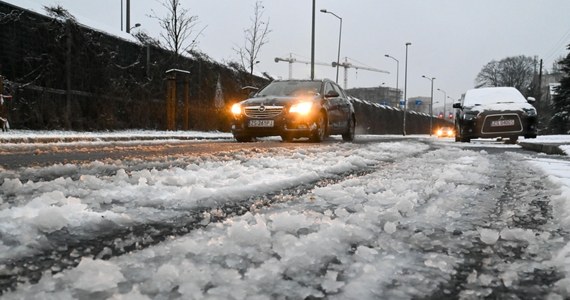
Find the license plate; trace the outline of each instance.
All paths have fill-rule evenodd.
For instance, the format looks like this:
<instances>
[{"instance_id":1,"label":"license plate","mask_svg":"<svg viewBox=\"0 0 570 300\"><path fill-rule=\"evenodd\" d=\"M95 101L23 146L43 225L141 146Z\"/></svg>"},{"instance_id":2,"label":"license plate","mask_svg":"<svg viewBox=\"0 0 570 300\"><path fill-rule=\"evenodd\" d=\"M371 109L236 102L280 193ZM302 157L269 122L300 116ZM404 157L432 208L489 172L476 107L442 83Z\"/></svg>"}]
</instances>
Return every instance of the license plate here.
<instances>
[{"instance_id":1,"label":"license plate","mask_svg":"<svg viewBox=\"0 0 570 300\"><path fill-rule=\"evenodd\" d=\"M491 122L491 127L511 126L515 125L515 120L513 119L509 119L511 120L496 120Z\"/></svg>"},{"instance_id":2,"label":"license plate","mask_svg":"<svg viewBox=\"0 0 570 300\"><path fill-rule=\"evenodd\" d=\"M274 125L274 120L249 120L249 127L273 127Z\"/></svg>"}]
</instances>

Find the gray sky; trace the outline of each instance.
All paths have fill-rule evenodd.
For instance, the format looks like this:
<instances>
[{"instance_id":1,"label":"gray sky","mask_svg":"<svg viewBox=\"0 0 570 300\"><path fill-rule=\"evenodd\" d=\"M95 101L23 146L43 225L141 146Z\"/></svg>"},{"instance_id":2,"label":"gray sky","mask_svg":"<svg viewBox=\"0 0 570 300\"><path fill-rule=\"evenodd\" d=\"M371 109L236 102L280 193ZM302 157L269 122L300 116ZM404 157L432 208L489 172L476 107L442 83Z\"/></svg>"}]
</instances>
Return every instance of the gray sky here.
<instances>
[{"instance_id":1,"label":"gray sky","mask_svg":"<svg viewBox=\"0 0 570 300\"><path fill-rule=\"evenodd\" d=\"M536 56L543 59L545 69L550 70L555 59L568 53L565 46L570 44L570 0L316 0L316 61L329 63L337 60L339 20L332 15L320 13L319 9L327 9L343 18L341 57L350 57L352 64L390 71L390 74L362 70L348 69L348 87L396 86L396 62L383 54L390 54L399 60L399 88L404 89L405 43L411 41L408 51L408 97L430 96L430 81L420 76L436 77L434 84L434 102L443 101L443 93L436 89L442 89L455 100L468 89L473 88L475 77L484 65L490 61L518 55ZM310 61L312 0L264 0L265 17L269 19L271 31L268 44L261 50L257 71L265 71L277 77L288 78L288 62L274 63L274 57L286 57L292 52L297 59ZM199 49L218 61L238 60L233 48L243 43L244 35L243 30L250 27L255 0L182 0L183 6L199 17L200 26L208 26L199 38ZM33 0L35 6L39 3L46 5L60 4L81 20L85 18L117 31L121 29L121 0ZM159 36L160 29L157 20L148 17L152 9L159 15L165 15L165 10L160 4L161 0L131 0L131 24L142 23L140 29L155 37ZM326 66L316 66L314 77L336 79L336 69ZM303 64L293 64L294 78L309 78L310 66ZM8 0L14 4L29 5L31 0ZM342 85L344 71L341 67L339 81Z\"/></svg>"}]
</instances>

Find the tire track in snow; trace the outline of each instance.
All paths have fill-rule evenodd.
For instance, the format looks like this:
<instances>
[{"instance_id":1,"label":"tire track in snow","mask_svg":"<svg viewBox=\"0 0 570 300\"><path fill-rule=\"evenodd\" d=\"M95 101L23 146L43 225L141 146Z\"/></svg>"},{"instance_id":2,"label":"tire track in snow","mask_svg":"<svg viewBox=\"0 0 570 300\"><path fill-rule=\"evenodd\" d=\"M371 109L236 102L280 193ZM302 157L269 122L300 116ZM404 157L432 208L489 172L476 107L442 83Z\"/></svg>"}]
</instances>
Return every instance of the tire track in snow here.
<instances>
[{"instance_id":1,"label":"tire track in snow","mask_svg":"<svg viewBox=\"0 0 570 300\"><path fill-rule=\"evenodd\" d=\"M544 299L552 292L554 284L564 276L558 272L554 266L545 267L543 263L551 259L547 248L559 248L564 246L563 239L557 240L559 238L568 238L568 234L560 230L552 218L552 208L549 201L550 194L534 170L527 166L519 163L511 163L522 159L505 158L506 155L518 155L511 153L496 155L494 160L497 171L492 189L501 193L489 199L489 201L497 200L496 207L482 227L489 236L498 235L498 240L485 243L481 240L472 242L472 247L465 249L462 263L456 269L456 274L446 283L441 285L437 291L424 299L478 299L482 298L493 299ZM479 197L493 196L485 193Z\"/></svg>"}]
</instances>

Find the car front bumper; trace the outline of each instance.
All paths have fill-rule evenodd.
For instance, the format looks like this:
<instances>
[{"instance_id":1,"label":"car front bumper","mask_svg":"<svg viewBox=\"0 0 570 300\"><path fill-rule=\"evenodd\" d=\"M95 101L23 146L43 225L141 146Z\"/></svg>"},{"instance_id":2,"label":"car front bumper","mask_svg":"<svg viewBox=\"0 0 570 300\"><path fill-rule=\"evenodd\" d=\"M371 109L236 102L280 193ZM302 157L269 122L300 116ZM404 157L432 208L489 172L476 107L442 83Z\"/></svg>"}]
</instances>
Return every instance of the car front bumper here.
<instances>
[{"instance_id":1,"label":"car front bumper","mask_svg":"<svg viewBox=\"0 0 570 300\"><path fill-rule=\"evenodd\" d=\"M505 138L522 136L529 137L536 137L537 133L537 128L536 126L537 120L536 116L530 116L515 112L503 112L499 113L495 112L489 112L485 113L482 113L473 118L466 120L462 120L461 126L459 134L465 138L494 138L501 137Z\"/></svg>"}]
</instances>

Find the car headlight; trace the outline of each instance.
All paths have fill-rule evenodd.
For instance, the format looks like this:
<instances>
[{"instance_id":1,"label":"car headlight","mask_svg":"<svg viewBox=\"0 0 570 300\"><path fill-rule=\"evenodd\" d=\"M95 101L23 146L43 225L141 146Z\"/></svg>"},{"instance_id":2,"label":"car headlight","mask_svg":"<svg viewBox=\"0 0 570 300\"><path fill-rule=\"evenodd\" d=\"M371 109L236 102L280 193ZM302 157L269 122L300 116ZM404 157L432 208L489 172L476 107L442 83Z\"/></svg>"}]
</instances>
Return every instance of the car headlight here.
<instances>
[{"instance_id":1,"label":"car headlight","mask_svg":"<svg viewBox=\"0 0 570 300\"><path fill-rule=\"evenodd\" d=\"M290 113L297 113L303 115L307 115L311 110L313 103L311 102L300 102L292 105L289 110Z\"/></svg>"},{"instance_id":2,"label":"car headlight","mask_svg":"<svg viewBox=\"0 0 570 300\"><path fill-rule=\"evenodd\" d=\"M438 129L436 132L437 137L438 136L442 136L443 134L443 130L442 129Z\"/></svg>"},{"instance_id":3,"label":"car headlight","mask_svg":"<svg viewBox=\"0 0 570 300\"><path fill-rule=\"evenodd\" d=\"M524 112L529 116L536 116L537 114L536 109L532 108L528 109L525 109Z\"/></svg>"},{"instance_id":4,"label":"car headlight","mask_svg":"<svg viewBox=\"0 0 570 300\"><path fill-rule=\"evenodd\" d=\"M236 117L237 116L241 115L242 111L241 105L238 103L232 105L231 109L232 115L233 113Z\"/></svg>"},{"instance_id":5,"label":"car headlight","mask_svg":"<svg viewBox=\"0 0 570 300\"><path fill-rule=\"evenodd\" d=\"M471 120L475 119L477 115L475 114L470 114L466 113L463 115L463 119L466 120Z\"/></svg>"}]
</instances>

